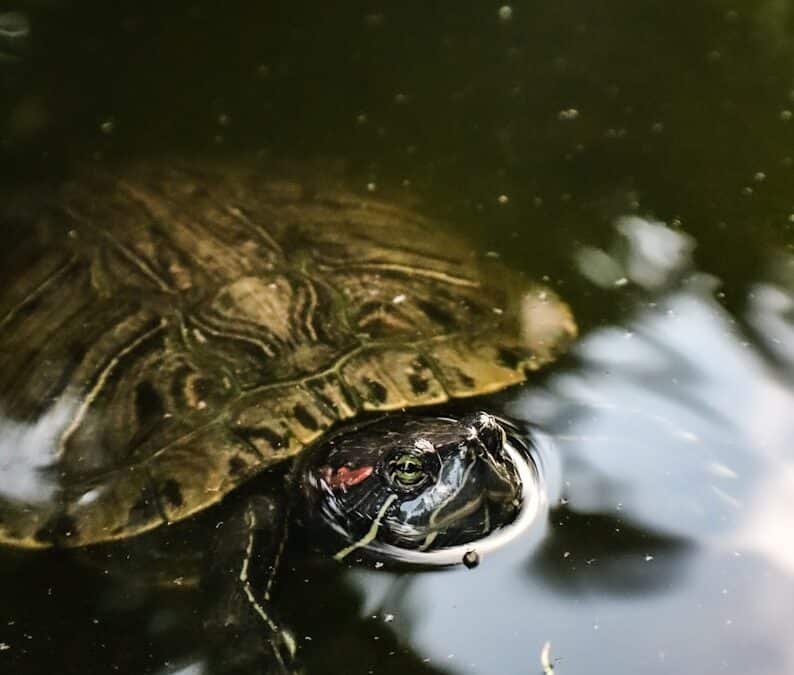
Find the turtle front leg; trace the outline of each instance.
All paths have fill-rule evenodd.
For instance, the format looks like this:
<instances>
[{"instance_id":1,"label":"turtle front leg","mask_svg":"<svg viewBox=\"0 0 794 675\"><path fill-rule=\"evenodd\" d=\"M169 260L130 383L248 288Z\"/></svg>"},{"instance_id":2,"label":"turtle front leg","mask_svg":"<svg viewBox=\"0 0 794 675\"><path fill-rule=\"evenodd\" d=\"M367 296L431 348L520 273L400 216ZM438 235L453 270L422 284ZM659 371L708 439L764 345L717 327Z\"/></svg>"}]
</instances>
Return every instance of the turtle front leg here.
<instances>
[{"instance_id":1,"label":"turtle front leg","mask_svg":"<svg viewBox=\"0 0 794 675\"><path fill-rule=\"evenodd\" d=\"M280 625L274 615L270 597L287 535L285 508L269 497L257 496L251 498L229 519L219 525L215 546L210 555L204 586L210 601L210 609L205 625L211 638L210 661L211 672L226 675L251 672L284 675L291 675L300 672L295 660L295 642L289 631Z\"/></svg>"}]
</instances>

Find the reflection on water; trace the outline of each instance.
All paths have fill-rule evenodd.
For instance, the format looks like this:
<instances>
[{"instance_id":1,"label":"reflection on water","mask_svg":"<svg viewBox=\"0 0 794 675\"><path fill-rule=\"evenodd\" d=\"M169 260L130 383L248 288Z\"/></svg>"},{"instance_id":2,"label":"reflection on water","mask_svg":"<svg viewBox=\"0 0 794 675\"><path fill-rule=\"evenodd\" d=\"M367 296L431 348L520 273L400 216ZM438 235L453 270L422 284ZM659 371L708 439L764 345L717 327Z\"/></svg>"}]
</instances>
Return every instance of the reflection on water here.
<instances>
[{"instance_id":1,"label":"reflection on water","mask_svg":"<svg viewBox=\"0 0 794 675\"><path fill-rule=\"evenodd\" d=\"M541 551L533 558L529 574L540 574L562 592L585 593L609 593L629 597L633 594L667 590L681 579L688 547L686 539L656 532L646 527L637 527L618 513L577 513L566 505L559 508L553 515L553 529Z\"/></svg>"},{"instance_id":2,"label":"reflection on water","mask_svg":"<svg viewBox=\"0 0 794 675\"><path fill-rule=\"evenodd\" d=\"M610 252L589 246L583 246L577 251L576 262L580 273L592 282L604 288L615 286L619 287L631 282L648 291L657 289L670 281L675 273L681 271L689 266L695 242L693 238L684 233L672 230L663 223L651 221L637 216L625 216L616 220L615 228L621 236L612 246Z\"/></svg>"},{"instance_id":3,"label":"reflection on water","mask_svg":"<svg viewBox=\"0 0 794 675\"><path fill-rule=\"evenodd\" d=\"M64 400L45 412L32 424L19 422L0 415L0 426L3 430L0 436L0 470L4 478L0 487L0 498L36 504L45 504L50 501L57 487L55 477L51 471L58 439L73 416L73 406Z\"/></svg>"}]
</instances>

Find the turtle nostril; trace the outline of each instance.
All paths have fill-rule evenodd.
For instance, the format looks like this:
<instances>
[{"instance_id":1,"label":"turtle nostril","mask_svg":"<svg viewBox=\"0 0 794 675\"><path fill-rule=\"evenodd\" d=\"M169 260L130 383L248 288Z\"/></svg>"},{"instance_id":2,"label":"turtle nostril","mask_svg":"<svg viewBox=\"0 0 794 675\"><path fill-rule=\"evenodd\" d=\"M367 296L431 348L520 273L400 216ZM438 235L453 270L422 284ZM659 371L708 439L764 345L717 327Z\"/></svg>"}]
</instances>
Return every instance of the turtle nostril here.
<instances>
[{"instance_id":1,"label":"turtle nostril","mask_svg":"<svg viewBox=\"0 0 794 675\"><path fill-rule=\"evenodd\" d=\"M494 417L484 412L478 412L473 415L473 419L471 425L483 446L491 453L498 453L502 450L503 442L503 432L500 425Z\"/></svg>"}]
</instances>

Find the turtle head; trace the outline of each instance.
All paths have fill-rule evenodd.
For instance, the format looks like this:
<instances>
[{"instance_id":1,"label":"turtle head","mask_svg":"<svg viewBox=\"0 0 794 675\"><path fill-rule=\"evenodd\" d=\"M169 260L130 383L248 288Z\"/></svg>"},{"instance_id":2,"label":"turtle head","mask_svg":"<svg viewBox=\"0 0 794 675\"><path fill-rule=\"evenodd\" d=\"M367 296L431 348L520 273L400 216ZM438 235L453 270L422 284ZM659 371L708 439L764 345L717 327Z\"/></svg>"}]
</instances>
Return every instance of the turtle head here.
<instances>
[{"instance_id":1,"label":"turtle head","mask_svg":"<svg viewBox=\"0 0 794 675\"><path fill-rule=\"evenodd\" d=\"M331 551L338 560L374 559L383 561L425 565L445 565L476 562L483 543L517 522L530 501L536 504L537 471L518 428L483 412L458 418L392 416L342 430L311 449L300 467L298 479L303 500L303 521L312 533L312 539Z\"/></svg>"}]
</instances>

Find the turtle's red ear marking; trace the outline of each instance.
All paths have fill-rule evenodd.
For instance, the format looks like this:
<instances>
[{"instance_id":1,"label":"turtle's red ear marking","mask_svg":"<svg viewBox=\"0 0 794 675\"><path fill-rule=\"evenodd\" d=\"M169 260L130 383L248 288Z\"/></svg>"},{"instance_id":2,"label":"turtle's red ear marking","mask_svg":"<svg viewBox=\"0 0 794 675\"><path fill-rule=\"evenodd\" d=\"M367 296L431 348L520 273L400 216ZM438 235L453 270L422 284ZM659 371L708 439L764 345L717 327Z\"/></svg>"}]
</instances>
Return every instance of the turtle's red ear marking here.
<instances>
[{"instance_id":1,"label":"turtle's red ear marking","mask_svg":"<svg viewBox=\"0 0 794 675\"><path fill-rule=\"evenodd\" d=\"M373 466L365 466L354 468L343 466L335 470L328 466L320 467L320 475L322 479L332 490L341 489L344 491L364 480L372 474L373 470Z\"/></svg>"}]
</instances>

